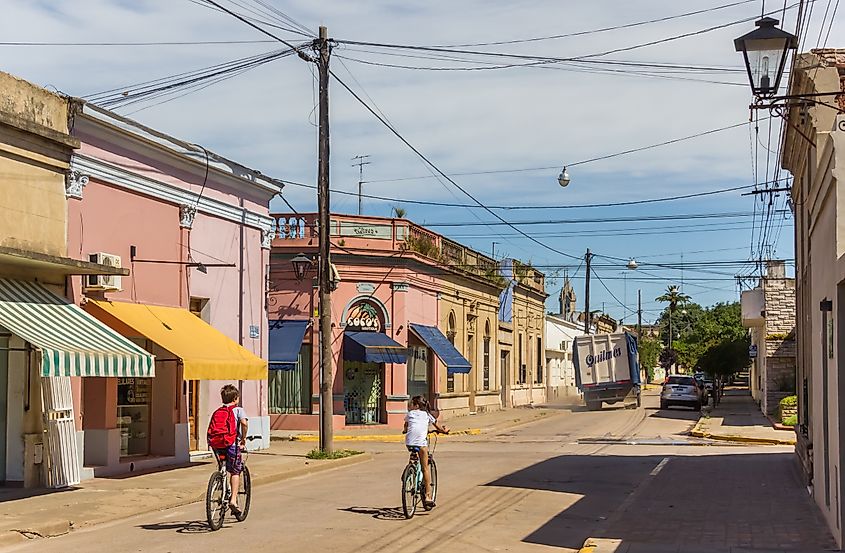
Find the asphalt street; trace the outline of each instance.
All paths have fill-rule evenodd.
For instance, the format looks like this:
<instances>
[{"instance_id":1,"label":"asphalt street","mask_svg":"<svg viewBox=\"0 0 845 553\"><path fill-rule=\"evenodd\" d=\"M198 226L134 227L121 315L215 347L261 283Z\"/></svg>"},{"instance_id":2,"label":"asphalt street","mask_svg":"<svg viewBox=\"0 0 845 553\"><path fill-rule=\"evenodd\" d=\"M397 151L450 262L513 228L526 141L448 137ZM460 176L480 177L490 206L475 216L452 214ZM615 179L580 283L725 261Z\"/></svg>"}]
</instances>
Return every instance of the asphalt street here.
<instances>
[{"instance_id":1,"label":"asphalt street","mask_svg":"<svg viewBox=\"0 0 845 553\"><path fill-rule=\"evenodd\" d=\"M440 480L437 508L407 521L401 513L400 474L408 456L401 444L355 443L376 455L371 462L255 488L250 516L243 524L230 519L219 532L207 531L203 503L152 513L50 539L30 541L12 550L43 553L72 551L105 552L185 552L239 549L255 552L298 551L421 551L437 548L443 551L577 551L588 537L612 538L621 544L617 551L735 551L739 549L813 551L832 548L832 541L798 481L791 447L708 445L684 435L698 418L698 414L684 409L656 410L657 397L648 395L641 409L609 408L594 413L578 407L562 408L560 415L498 433L441 440L436 449Z\"/></svg>"}]
</instances>

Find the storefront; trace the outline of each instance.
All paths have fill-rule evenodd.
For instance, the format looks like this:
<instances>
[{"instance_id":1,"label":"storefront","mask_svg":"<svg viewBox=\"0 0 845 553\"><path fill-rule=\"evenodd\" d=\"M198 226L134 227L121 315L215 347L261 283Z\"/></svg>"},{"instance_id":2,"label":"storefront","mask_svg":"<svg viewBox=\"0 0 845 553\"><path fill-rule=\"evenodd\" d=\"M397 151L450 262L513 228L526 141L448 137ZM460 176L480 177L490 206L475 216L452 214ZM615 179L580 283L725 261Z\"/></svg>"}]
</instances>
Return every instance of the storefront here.
<instances>
[{"instance_id":1,"label":"storefront","mask_svg":"<svg viewBox=\"0 0 845 553\"><path fill-rule=\"evenodd\" d=\"M86 464L93 466L96 475L105 475L189 461L190 455L190 436L194 430L189 426L189 381L218 381L242 386L244 381L266 379L267 363L185 309L130 303L88 300L84 308L95 317L133 341L144 343L146 349L156 354L156 377L146 382L129 376L113 379L102 379L83 386L83 403L89 416L84 428L86 444ZM206 421L194 421L198 426Z\"/></svg>"},{"instance_id":2,"label":"storefront","mask_svg":"<svg viewBox=\"0 0 845 553\"><path fill-rule=\"evenodd\" d=\"M414 346L413 350L418 355L425 358L427 367L431 367L434 363L430 360L434 355L446 369L447 375L453 378L455 374L469 374L472 369L471 363L457 350L453 344L436 326L432 326L410 323L409 344L416 342L424 344L423 348ZM414 385L416 389L412 393L411 384L411 373L409 369L409 396L424 395L430 399L434 396L432 387L433 381L432 375L436 373L431 369L427 370L426 374L430 380L426 380L425 387L421 386L420 377L422 373L418 364L414 376Z\"/></svg>"},{"instance_id":3,"label":"storefront","mask_svg":"<svg viewBox=\"0 0 845 553\"><path fill-rule=\"evenodd\" d=\"M304 341L310 327L310 321L301 319L269 321L268 390L268 409L271 415L297 415L310 414L313 384L313 371L311 343Z\"/></svg>"},{"instance_id":4,"label":"storefront","mask_svg":"<svg viewBox=\"0 0 845 553\"><path fill-rule=\"evenodd\" d=\"M5 377L4 420L6 443L2 444L14 458L4 457L4 481L22 481L25 486L36 486L42 483L55 488L78 484L82 477L81 459L71 381L75 377L82 377L83 381L126 380L149 383L155 375L153 356L82 310L38 283L0 278L0 334L4 334L0 377ZM24 450L8 446L11 441L20 442L23 437ZM40 404L42 410L32 408ZM47 477L41 482L41 473ZM142 430L137 433L146 436Z\"/></svg>"}]
</instances>

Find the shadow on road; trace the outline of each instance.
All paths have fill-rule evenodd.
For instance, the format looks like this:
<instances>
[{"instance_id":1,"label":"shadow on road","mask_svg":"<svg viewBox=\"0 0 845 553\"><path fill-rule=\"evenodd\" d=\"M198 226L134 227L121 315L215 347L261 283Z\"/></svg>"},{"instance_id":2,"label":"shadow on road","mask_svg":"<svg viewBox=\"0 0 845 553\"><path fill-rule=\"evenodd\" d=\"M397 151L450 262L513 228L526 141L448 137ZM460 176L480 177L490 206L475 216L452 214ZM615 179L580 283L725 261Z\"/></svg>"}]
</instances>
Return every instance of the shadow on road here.
<instances>
[{"instance_id":1,"label":"shadow on road","mask_svg":"<svg viewBox=\"0 0 845 553\"><path fill-rule=\"evenodd\" d=\"M578 550L589 536L622 540L623 544L653 544L681 548L691 545L690 536L695 534L695 546L708 545L710 551L719 552L737 548L772 549L798 551L820 551L833 547L834 543L816 508L803 490L795 465L795 455L791 453L766 453L762 454L688 456L561 456L547 460L488 483L492 486L558 492L576 495L575 502L524 538L524 542Z\"/></svg>"},{"instance_id":2,"label":"shadow on road","mask_svg":"<svg viewBox=\"0 0 845 553\"><path fill-rule=\"evenodd\" d=\"M137 527L147 530L159 531L163 530L168 531L174 531L181 534L189 534L208 533L212 531L205 521L185 521L183 522L166 522L140 525Z\"/></svg>"},{"instance_id":3,"label":"shadow on road","mask_svg":"<svg viewBox=\"0 0 845 553\"><path fill-rule=\"evenodd\" d=\"M645 408L648 417L655 418L661 418L677 420L682 420L697 421L701 415L700 411L685 407L671 407L667 409L661 409L654 407Z\"/></svg>"},{"instance_id":4,"label":"shadow on road","mask_svg":"<svg viewBox=\"0 0 845 553\"><path fill-rule=\"evenodd\" d=\"M407 520L401 507L382 507L378 508L364 507L358 507L356 506L339 509L340 511L351 512L351 513L368 515L372 516L372 518L380 520Z\"/></svg>"}]
</instances>

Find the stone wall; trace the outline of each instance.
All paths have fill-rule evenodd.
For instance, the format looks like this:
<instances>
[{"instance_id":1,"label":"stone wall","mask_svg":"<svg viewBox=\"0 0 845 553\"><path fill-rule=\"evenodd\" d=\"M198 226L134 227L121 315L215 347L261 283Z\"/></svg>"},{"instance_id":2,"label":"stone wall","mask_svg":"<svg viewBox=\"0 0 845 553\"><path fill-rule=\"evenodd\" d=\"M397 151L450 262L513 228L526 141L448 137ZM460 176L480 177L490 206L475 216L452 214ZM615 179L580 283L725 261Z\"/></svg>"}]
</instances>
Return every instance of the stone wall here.
<instances>
[{"instance_id":1,"label":"stone wall","mask_svg":"<svg viewBox=\"0 0 845 553\"><path fill-rule=\"evenodd\" d=\"M759 353L765 355L765 380L762 401L762 408L765 413L771 415L777 414L780 399L795 394L796 355L795 328L795 280L778 277L764 279L763 285L765 302L765 349Z\"/></svg>"}]
</instances>

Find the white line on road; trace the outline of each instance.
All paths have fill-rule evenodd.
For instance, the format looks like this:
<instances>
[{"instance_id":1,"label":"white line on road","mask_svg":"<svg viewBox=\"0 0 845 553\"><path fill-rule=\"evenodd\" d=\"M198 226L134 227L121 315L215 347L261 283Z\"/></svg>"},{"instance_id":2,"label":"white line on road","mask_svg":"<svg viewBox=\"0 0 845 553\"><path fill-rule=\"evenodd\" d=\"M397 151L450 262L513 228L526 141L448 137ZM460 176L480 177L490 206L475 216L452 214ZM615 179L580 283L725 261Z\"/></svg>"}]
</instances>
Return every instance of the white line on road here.
<instances>
[{"instance_id":1,"label":"white line on road","mask_svg":"<svg viewBox=\"0 0 845 553\"><path fill-rule=\"evenodd\" d=\"M650 473L650 476L657 476L659 473L665 466L669 461L670 459L669 457L665 457Z\"/></svg>"}]
</instances>

